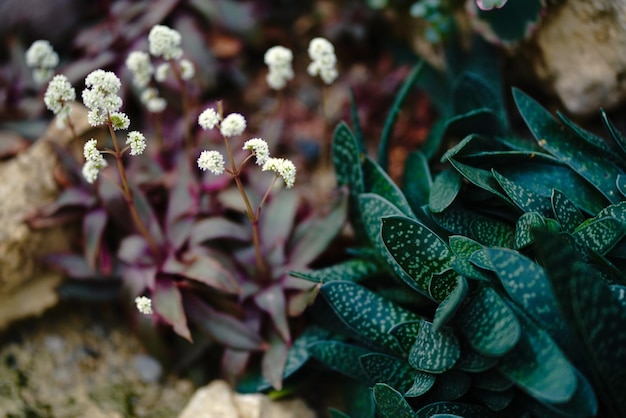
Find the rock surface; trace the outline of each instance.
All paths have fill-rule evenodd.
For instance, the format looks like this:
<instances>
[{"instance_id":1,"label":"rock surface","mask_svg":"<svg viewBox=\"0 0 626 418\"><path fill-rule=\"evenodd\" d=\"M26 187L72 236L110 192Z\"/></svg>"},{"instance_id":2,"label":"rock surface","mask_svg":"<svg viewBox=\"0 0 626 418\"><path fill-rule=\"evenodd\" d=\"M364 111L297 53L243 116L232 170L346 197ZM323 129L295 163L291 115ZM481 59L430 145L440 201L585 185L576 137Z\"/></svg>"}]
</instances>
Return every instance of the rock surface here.
<instances>
[{"instance_id":1,"label":"rock surface","mask_svg":"<svg viewBox=\"0 0 626 418\"><path fill-rule=\"evenodd\" d=\"M600 107L608 108L616 106L626 98L626 54L622 53L626 50L626 5L623 0L565 0L558 5L551 7L531 42L530 48L538 51L532 61L533 70L543 82L551 86L569 112L582 116L596 113Z\"/></svg>"}]
</instances>

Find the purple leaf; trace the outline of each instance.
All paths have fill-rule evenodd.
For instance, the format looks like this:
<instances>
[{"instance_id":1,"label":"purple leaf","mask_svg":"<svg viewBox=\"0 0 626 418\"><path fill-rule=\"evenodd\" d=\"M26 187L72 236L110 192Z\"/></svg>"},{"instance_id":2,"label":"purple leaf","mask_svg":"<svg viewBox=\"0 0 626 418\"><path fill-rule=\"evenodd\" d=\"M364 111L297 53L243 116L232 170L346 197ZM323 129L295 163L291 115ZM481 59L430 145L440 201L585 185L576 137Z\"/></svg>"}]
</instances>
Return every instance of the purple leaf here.
<instances>
[{"instance_id":1,"label":"purple leaf","mask_svg":"<svg viewBox=\"0 0 626 418\"><path fill-rule=\"evenodd\" d=\"M147 289L153 290L156 282L157 268L152 266L145 267L133 266L123 266L122 268L121 275L124 281L124 285L130 295L136 296L142 294Z\"/></svg>"},{"instance_id":2,"label":"purple leaf","mask_svg":"<svg viewBox=\"0 0 626 418\"><path fill-rule=\"evenodd\" d=\"M87 262L82 256L75 254L49 254L43 258L43 261L60 270L71 278L78 279L89 279L99 277L96 271L90 268Z\"/></svg>"},{"instance_id":3,"label":"purple leaf","mask_svg":"<svg viewBox=\"0 0 626 418\"><path fill-rule=\"evenodd\" d=\"M129 235L121 241L117 256L123 262L133 265L150 265L154 264L154 260L152 258L148 244L142 236L138 235Z\"/></svg>"},{"instance_id":4,"label":"purple leaf","mask_svg":"<svg viewBox=\"0 0 626 418\"><path fill-rule=\"evenodd\" d=\"M245 226L231 221L225 218L219 217L212 217L210 218L204 219L195 223L191 232L190 239L190 246L195 246L211 239L225 238L243 241L251 241L251 230L248 224Z\"/></svg>"},{"instance_id":5,"label":"purple leaf","mask_svg":"<svg viewBox=\"0 0 626 418\"><path fill-rule=\"evenodd\" d=\"M183 277L203 283L211 287L222 290L228 293L236 294L240 292L240 287L233 273L215 258L209 255L188 252L182 256L182 260L178 260L175 256L170 256L165 262L162 269L164 273L179 275Z\"/></svg>"},{"instance_id":6,"label":"purple leaf","mask_svg":"<svg viewBox=\"0 0 626 418\"><path fill-rule=\"evenodd\" d=\"M163 321L172 326L175 332L184 338L191 342L192 340L190 332L187 325L187 320L183 308L181 294L175 283L170 280L157 280L152 295L153 308L155 312Z\"/></svg>"},{"instance_id":7,"label":"purple leaf","mask_svg":"<svg viewBox=\"0 0 626 418\"><path fill-rule=\"evenodd\" d=\"M70 187L72 188L65 189L58 197L55 202L44 208L41 213L42 216L50 216L61 210L69 207L88 208L92 207L96 202L95 196L87 190L75 187Z\"/></svg>"},{"instance_id":8,"label":"purple leaf","mask_svg":"<svg viewBox=\"0 0 626 418\"><path fill-rule=\"evenodd\" d=\"M158 222L157 218L144 194L138 188L131 186L134 202L140 217L144 222L148 229L150 234L157 245L164 245L164 238L162 230Z\"/></svg>"},{"instance_id":9,"label":"purple leaf","mask_svg":"<svg viewBox=\"0 0 626 418\"><path fill-rule=\"evenodd\" d=\"M190 217L185 218L181 218L174 222L168 225L167 230L167 236L169 244L176 250L180 250L183 245L185 244L193 230L194 219Z\"/></svg>"},{"instance_id":10,"label":"purple leaf","mask_svg":"<svg viewBox=\"0 0 626 418\"><path fill-rule=\"evenodd\" d=\"M103 233L107 222L108 217L105 210L101 208L89 212L83 219L83 230L85 245L85 258L91 269L95 270L97 266Z\"/></svg>"},{"instance_id":11,"label":"purple leaf","mask_svg":"<svg viewBox=\"0 0 626 418\"><path fill-rule=\"evenodd\" d=\"M256 295L254 299L258 307L269 314L276 328L282 337L286 342L291 342L289 327L287 321L285 296L282 288L279 283L269 287Z\"/></svg>"},{"instance_id":12,"label":"purple leaf","mask_svg":"<svg viewBox=\"0 0 626 418\"><path fill-rule=\"evenodd\" d=\"M219 343L231 349L236 350L258 351L263 350L267 347L267 343L262 340L258 333L234 317L224 313L214 310L206 303L198 297L186 291L184 300L188 315L199 326L207 332Z\"/></svg>"},{"instance_id":13,"label":"purple leaf","mask_svg":"<svg viewBox=\"0 0 626 418\"><path fill-rule=\"evenodd\" d=\"M227 348L223 352L221 364L222 374L233 387L235 384L244 373L245 371L251 355L251 351L235 350Z\"/></svg>"},{"instance_id":14,"label":"purple leaf","mask_svg":"<svg viewBox=\"0 0 626 418\"><path fill-rule=\"evenodd\" d=\"M290 236L298 207L299 199L299 195L291 191L277 194L262 210L260 222L260 233L262 246L267 257L272 265L280 265L284 263L285 252L284 249L286 243Z\"/></svg>"},{"instance_id":15,"label":"purple leaf","mask_svg":"<svg viewBox=\"0 0 626 418\"><path fill-rule=\"evenodd\" d=\"M177 179L176 183L172 188L168 204L166 223L168 227L181 218L187 215L192 215L196 214L198 209L197 194L198 186L194 178L191 174L188 159L186 154L181 154L181 158L177 160Z\"/></svg>"},{"instance_id":16,"label":"purple leaf","mask_svg":"<svg viewBox=\"0 0 626 418\"><path fill-rule=\"evenodd\" d=\"M262 361L262 373L264 378L277 390L282 390L282 379L288 354L289 346L276 332L272 332L269 343L271 344L263 356Z\"/></svg>"}]
</instances>

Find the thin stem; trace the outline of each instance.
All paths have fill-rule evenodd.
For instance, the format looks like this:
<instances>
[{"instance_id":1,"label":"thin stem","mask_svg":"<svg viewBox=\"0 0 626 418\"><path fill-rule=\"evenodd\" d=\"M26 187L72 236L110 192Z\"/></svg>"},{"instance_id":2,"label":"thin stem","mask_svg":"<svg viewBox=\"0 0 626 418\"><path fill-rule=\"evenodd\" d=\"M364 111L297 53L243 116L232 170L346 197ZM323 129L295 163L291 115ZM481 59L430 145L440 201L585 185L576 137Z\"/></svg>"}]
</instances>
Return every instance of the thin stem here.
<instances>
[{"instance_id":1,"label":"thin stem","mask_svg":"<svg viewBox=\"0 0 626 418\"><path fill-rule=\"evenodd\" d=\"M119 146L117 137L110 121L107 124L110 134L112 138L115 150L114 154L117 162L118 171L120 175L121 186L121 190L129 209L134 222L139 232L143 236L155 258L158 260L161 255L158 245L157 245L140 216L135 205L132 191L129 185L122 159L123 154Z\"/></svg>"},{"instance_id":2,"label":"thin stem","mask_svg":"<svg viewBox=\"0 0 626 418\"><path fill-rule=\"evenodd\" d=\"M185 146L189 155L191 156L193 152L195 145L192 138L191 133L189 119L190 107L189 97L186 84L183 78L179 67L172 61L170 61L170 65L177 80L180 86L183 111L184 136Z\"/></svg>"},{"instance_id":3,"label":"thin stem","mask_svg":"<svg viewBox=\"0 0 626 418\"><path fill-rule=\"evenodd\" d=\"M256 215L257 218L260 218L261 210L270 194L270 193L279 177L281 176L277 175L276 175L269 186L259 204Z\"/></svg>"}]
</instances>

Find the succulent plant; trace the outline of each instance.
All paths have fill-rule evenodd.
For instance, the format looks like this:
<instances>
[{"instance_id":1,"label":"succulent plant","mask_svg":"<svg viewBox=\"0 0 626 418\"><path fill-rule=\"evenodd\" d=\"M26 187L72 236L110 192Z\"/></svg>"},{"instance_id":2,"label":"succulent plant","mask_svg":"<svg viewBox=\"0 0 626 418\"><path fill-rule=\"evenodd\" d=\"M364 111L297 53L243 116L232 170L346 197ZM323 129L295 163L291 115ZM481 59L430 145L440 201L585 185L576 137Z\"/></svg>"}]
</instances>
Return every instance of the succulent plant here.
<instances>
[{"instance_id":1,"label":"succulent plant","mask_svg":"<svg viewBox=\"0 0 626 418\"><path fill-rule=\"evenodd\" d=\"M309 313L330 336L309 342L304 352L326 366L355 380L356 401L348 405L348 415L332 410L332 416L353 417L508 416L576 417L625 416L626 366L626 282L624 252L626 242L626 140L602 111L602 117L613 143L586 131L558 112L558 120L521 90L513 89L515 103L535 140L522 139L509 128L499 83L468 67L453 79L442 103L449 111L422 151L414 151L407 160L402 189L385 174L385 154L378 163L362 153L362 139L343 122L334 132L333 155L339 184L349 187L350 218L360 247L350 250L354 257L328 268L292 273L318 284L321 293ZM463 139L441 155L441 164L429 163L442 139L453 133ZM389 115L398 113L399 99Z\"/></svg>"}]
</instances>

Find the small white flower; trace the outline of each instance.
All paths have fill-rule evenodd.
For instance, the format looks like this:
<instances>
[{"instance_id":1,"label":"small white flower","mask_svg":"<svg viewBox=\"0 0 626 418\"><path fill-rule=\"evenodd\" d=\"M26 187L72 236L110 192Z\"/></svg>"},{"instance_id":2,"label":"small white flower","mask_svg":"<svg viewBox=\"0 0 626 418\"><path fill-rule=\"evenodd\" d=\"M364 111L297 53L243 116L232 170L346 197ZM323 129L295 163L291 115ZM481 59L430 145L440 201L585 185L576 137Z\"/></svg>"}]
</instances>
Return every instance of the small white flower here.
<instances>
[{"instance_id":1,"label":"small white flower","mask_svg":"<svg viewBox=\"0 0 626 418\"><path fill-rule=\"evenodd\" d=\"M281 158L269 158L265 163L262 168L263 171L272 171L278 175L282 178L285 184L286 188L292 188L295 182L296 172L296 168L294 164L289 160Z\"/></svg>"},{"instance_id":2,"label":"small white flower","mask_svg":"<svg viewBox=\"0 0 626 418\"><path fill-rule=\"evenodd\" d=\"M219 114L212 108L208 108L199 115L198 119L198 123L202 128L203 130L207 130L212 129L220 123L221 118Z\"/></svg>"},{"instance_id":3,"label":"small white flower","mask_svg":"<svg viewBox=\"0 0 626 418\"><path fill-rule=\"evenodd\" d=\"M282 66L286 64L291 64L293 58L293 54L291 50L285 47L281 46L274 46L267 50L264 56L264 63L270 67L275 66Z\"/></svg>"},{"instance_id":4,"label":"small white flower","mask_svg":"<svg viewBox=\"0 0 626 418\"><path fill-rule=\"evenodd\" d=\"M44 96L44 102L47 108L56 115L58 115L64 111L64 107L68 109L67 111L69 114L69 109L68 102L74 101L76 97L76 92L68 80L64 75L56 75L49 83Z\"/></svg>"},{"instance_id":5,"label":"small white flower","mask_svg":"<svg viewBox=\"0 0 626 418\"><path fill-rule=\"evenodd\" d=\"M320 72L320 76L325 83L329 85L333 83L336 79L338 77L338 73L336 69L334 68L325 68L321 71Z\"/></svg>"},{"instance_id":6,"label":"small white flower","mask_svg":"<svg viewBox=\"0 0 626 418\"><path fill-rule=\"evenodd\" d=\"M269 66L269 72L266 78L269 86L273 89L278 90L282 89L286 85L287 81L293 79L294 75L292 67L292 63L293 55L292 51L287 48L280 46L276 46L267 50L264 56L264 62Z\"/></svg>"},{"instance_id":7,"label":"small white flower","mask_svg":"<svg viewBox=\"0 0 626 418\"><path fill-rule=\"evenodd\" d=\"M164 111L167 105L166 100L160 97L156 97L149 99L145 104L148 111L154 113L160 113Z\"/></svg>"},{"instance_id":8,"label":"small white flower","mask_svg":"<svg viewBox=\"0 0 626 418\"><path fill-rule=\"evenodd\" d=\"M59 56L54 50L51 44L46 40L37 40L27 49L25 56L27 66L33 68L40 68L51 69L56 67L59 62Z\"/></svg>"},{"instance_id":9,"label":"small white flower","mask_svg":"<svg viewBox=\"0 0 626 418\"><path fill-rule=\"evenodd\" d=\"M204 171L209 171L216 175L221 175L224 171L224 159L221 153L217 151L209 151L205 150L201 152L201 153L197 161L197 164L200 169Z\"/></svg>"},{"instance_id":10,"label":"small white flower","mask_svg":"<svg viewBox=\"0 0 626 418\"><path fill-rule=\"evenodd\" d=\"M308 49L308 54L312 60L317 60L321 58L325 55L334 55L334 46L327 39L320 37L316 37L310 41Z\"/></svg>"},{"instance_id":11,"label":"small white flower","mask_svg":"<svg viewBox=\"0 0 626 418\"><path fill-rule=\"evenodd\" d=\"M35 68L33 71L33 79L37 85L42 85L52 78L54 72L52 69L46 68Z\"/></svg>"},{"instance_id":12,"label":"small white flower","mask_svg":"<svg viewBox=\"0 0 626 418\"><path fill-rule=\"evenodd\" d=\"M150 60L150 57L148 53L141 51L132 51L128 56L125 63L127 68L130 70L133 76L133 84L139 89L147 87L150 82L151 77L154 72L154 68Z\"/></svg>"},{"instance_id":13,"label":"small white flower","mask_svg":"<svg viewBox=\"0 0 626 418\"><path fill-rule=\"evenodd\" d=\"M244 150L248 150L254 153L256 157L256 164L262 166L266 163L269 158L269 148L267 142L260 138L252 138L244 143L243 148Z\"/></svg>"},{"instance_id":14,"label":"small white flower","mask_svg":"<svg viewBox=\"0 0 626 418\"><path fill-rule=\"evenodd\" d=\"M97 140L93 138L85 143L83 151L84 156L86 161L90 161L97 162L103 157L97 147Z\"/></svg>"},{"instance_id":15,"label":"small white flower","mask_svg":"<svg viewBox=\"0 0 626 418\"><path fill-rule=\"evenodd\" d=\"M126 144L130 146L130 155L133 156L142 154L146 148L146 138L141 132L137 131L130 131L127 136Z\"/></svg>"},{"instance_id":16,"label":"small white flower","mask_svg":"<svg viewBox=\"0 0 626 418\"><path fill-rule=\"evenodd\" d=\"M230 137L240 135L243 133L246 127L246 120L242 114L236 113L231 113L224 118L220 125L220 131L224 137Z\"/></svg>"},{"instance_id":17,"label":"small white flower","mask_svg":"<svg viewBox=\"0 0 626 418\"><path fill-rule=\"evenodd\" d=\"M329 41L324 38L314 38L309 45L308 52L312 61L307 68L307 72L314 77L319 75L326 84L331 84L338 77L338 73L335 67L337 61L333 46Z\"/></svg>"},{"instance_id":18,"label":"small white flower","mask_svg":"<svg viewBox=\"0 0 626 418\"><path fill-rule=\"evenodd\" d=\"M98 126L102 125L107 122L107 114L102 109L98 108L88 111L87 117L88 123L92 126Z\"/></svg>"},{"instance_id":19,"label":"small white flower","mask_svg":"<svg viewBox=\"0 0 626 418\"><path fill-rule=\"evenodd\" d=\"M113 129L116 130L126 129L128 128L130 124L130 120L128 116L124 113L122 112L115 112L110 114L110 118Z\"/></svg>"},{"instance_id":20,"label":"small white flower","mask_svg":"<svg viewBox=\"0 0 626 418\"><path fill-rule=\"evenodd\" d=\"M118 77L112 72L107 72L99 69L92 72L86 77L85 82L86 87L82 93L82 98L86 107L90 109L88 113L88 121L91 126L97 126L107 122L107 118L109 114L118 112L122 104L122 99L117 94L121 87L121 83Z\"/></svg>"},{"instance_id":21,"label":"small white flower","mask_svg":"<svg viewBox=\"0 0 626 418\"><path fill-rule=\"evenodd\" d=\"M91 183L95 182L100 171L101 170L108 165L106 161L101 154L97 161L91 160L87 160L82 169L82 173L87 182Z\"/></svg>"},{"instance_id":22,"label":"small white flower","mask_svg":"<svg viewBox=\"0 0 626 418\"><path fill-rule=\"evenodd\" d=\"M184 80L190 80L195 74L195 68L194 64L190 61L186 59L183 59L179 61L179 62L181 74L181 78Z\"/></svg>"},{"instance_id":23,"label":"small white flower","mask_svg":"<svg viewBox=\"0 0 626 418\"><path fill-rule=\"evenodd\" d=\"M155 73L155 79L156 81L161 83L165 81L167 79L170 68L170 64L168 63L162 63L157 66Z\"/></svg>"},{"instance_id":24,"label":"small white flower","mask_svg":"<svg viewBox=\"0 0 626 418\"><path fill-rule=\"evenodd\" d=\"M179 32L164 25L155 25L151 30L148 37L149 47L150 52L153 56L160 57L166 60L178 59L182 54L181 44L182 38Z\"/></svg>"},{"instance_id":25,"label":"small white flower","mask_svg":"<svg viewBox=\"0 0 626 418\"><path fill-rule=\"evenodd\" d=\"M135 303L138 311L141 313L145 315L152 315L153 313L152 306L152 302L150 298L144 296L140 296L135 298Z\"/></svg>"}]
</instances>

